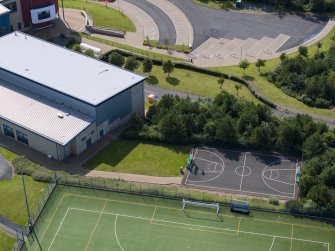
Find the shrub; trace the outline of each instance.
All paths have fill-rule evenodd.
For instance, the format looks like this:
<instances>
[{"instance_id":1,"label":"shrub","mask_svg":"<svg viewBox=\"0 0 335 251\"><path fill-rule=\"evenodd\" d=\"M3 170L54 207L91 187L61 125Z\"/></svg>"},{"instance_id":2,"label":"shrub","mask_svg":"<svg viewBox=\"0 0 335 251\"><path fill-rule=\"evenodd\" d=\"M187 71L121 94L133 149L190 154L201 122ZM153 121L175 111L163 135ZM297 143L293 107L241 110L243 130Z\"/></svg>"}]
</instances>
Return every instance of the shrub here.
<instances>
[{"instance_id":1,"label":"shrub","mask_svg":"<svg viewBox=\"0 0 335 251\"><path fill-rule=\"evenodd\" d=\"M277 205L275 206L279 205L279 200L277 196L271 196L269 199L269 203L273 205Z\"/></svg>"}]
</instances>

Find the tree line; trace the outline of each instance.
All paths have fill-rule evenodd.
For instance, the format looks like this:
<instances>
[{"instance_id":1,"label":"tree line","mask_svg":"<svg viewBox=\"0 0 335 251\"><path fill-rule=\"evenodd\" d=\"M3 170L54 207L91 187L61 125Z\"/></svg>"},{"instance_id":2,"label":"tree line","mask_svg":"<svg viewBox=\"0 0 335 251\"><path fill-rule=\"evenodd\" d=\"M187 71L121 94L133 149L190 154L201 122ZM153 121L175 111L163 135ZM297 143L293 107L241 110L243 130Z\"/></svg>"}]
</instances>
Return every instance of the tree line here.
<instances>
[{"instance_id":1,"label":"tree line","mask_svg":"<svg viewBox=\"0 0 335 251\"><path fill-rule=\"evenodd\" d=\"M276 151L284 154L301 156L303 153L305 162L301 178L301 205L308 203L317 207L327 208L335 206L335 130L330 130L323 122L314 122L309 115L299 115L287 118L279 118L273 115L270 109L264 105L258 105L235 97L224 91L211 100L203 100L193 101L188 98L181 98L177 96L167 95L163 96L160 101L149 108L145 118L134 115L130 128L124 132L123 137L180 144L209 144L218 146Z\"/></svg>"},{"instance_id":2,"label":"tree line","mask_svg":"<svg viewBox=\"0 0 335 251\"><path fill-rule=\"evenodd\" d=\"M284 54L281 55L279 65L275 70L267 72L267 79L281 89L287 94L292 96L310 106L328 108L335 105L335 46L333 46L326 52L322 52L319 50L323 44L318 43L318 49L313 57L308 57L308 48L303 46L299 47L299 54L294 57L289 57Z\"/></svg>"}]
</instances>

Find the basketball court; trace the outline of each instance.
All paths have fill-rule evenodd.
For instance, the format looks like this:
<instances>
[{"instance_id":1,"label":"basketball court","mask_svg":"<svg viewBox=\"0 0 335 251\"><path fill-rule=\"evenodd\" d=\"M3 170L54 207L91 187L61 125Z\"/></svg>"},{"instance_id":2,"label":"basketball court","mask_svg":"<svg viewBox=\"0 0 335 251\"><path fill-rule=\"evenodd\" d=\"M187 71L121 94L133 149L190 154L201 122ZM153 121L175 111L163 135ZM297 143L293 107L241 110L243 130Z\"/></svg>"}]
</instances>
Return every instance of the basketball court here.
<instances>
[{"instance_id":1,"label":"basketball court","mask_svg":"<svg viewBox=\"0 0 335 251\"><path fill-rule=\"evenodd\" d=\"M251 152L236 151L220 149L206 148L197 148L193 150L193 162L183 180L183 184L189 187L232 193L265 197L276 196L282 199L294 199L297 195L296 170L299 165L298 159L292 158L288 158L284 156Z\"/></svg>"}]
</instances>

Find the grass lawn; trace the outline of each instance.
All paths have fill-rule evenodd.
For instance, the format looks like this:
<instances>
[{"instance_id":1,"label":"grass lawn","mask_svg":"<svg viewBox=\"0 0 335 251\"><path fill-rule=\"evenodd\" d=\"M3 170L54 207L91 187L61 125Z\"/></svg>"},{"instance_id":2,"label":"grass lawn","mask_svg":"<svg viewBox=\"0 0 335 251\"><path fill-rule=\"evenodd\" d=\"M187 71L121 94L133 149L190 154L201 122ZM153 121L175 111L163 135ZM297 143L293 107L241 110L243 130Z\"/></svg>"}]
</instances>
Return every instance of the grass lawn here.
<instances>
[{"instance_id":1,"label":"grass lawn","mask_svg":"<svg viewBox=\"0 0 335 251\"><path fill-rule=\"evenodd\" d=\"M10 151L5 148L4 148L0 146L0 155L2 155L6 160L11 161L15 159L15 158L19 156L17 154Z\"/></svg>"},{"instance_id":2,"label":"grass lawn","mask_svg":"<svg viewBox=\"0 0 335 251\"><path fill-rule=\"evenodd\" d=\"M84 0L64 0L64 8L70 8L75 9L84 10L90 13L93 19L94 26L111 28L124 30L132 32L136 31L135 25L133 23L127 16L120 12L109 7L106 8L103 4L88 2ZM61 0L59 0L59 6L61 6Z\"/></svg>"},{"instance_id":3,"label":"grass lawn","mask_svg":"<svg viewBox=\"0 0 335 251\"><path fill-rule=\"evenodd\" d=\"M0 250L3 251L11 251L15 242L15 238L12 238L14 237L8 235L4 232L0 231Z\"/></svg>"},{"instance_id":4,"label":"grass lawn","mask_svg":"<svg viewBox=\"0 0 335 251\"><path fill-rule=\"evenodd\" d=\"M83 165L85 168L90 169L115 172L130 173L154 176L179 176L179 166L185 166L188 154L191 149L191 146L184 146L153 143L144 142L133 140L126 140L120 139L115 141Z\"/></svg>"},{"instance_id":5,"label":"grass lawn","mask_svg":"<svg viewBox=\"0 0 335 251\"><path fill-rule=\"evenodd\" d=\"M316 114L325 117L335 118L335 109L322 109L308 106L294 98L286 94L274 85L269 82L265 77L260 76L257 68L253 62L246 71L246 75L253 80L252 81L263 95L270 100L280 105L293 109L297 109L303 112ZM230 74L238 75L242 76L244 71L238 67L240 66L229 66L225 67L219 67L211 68L220 71ZM335 29L333 29L326 37L321 40L322 46L321 51L327 51L331 46L335 44L331 38L335 35ZM266 66L261 69L261 73L265 73L269 70L275 69L280 63L280 58L276 58L267 61ZM314 55L317 50L316 44L309 47L309 55ZM288 56L294 56L298 54L296 51Z\"/></svg>"},{"instance_id":6,"label":"grass lawn","mask_svg":"<svg viewBox=\"0 0 335 251\"><path fill-rule=\"evenodd\" d=\"M217 82L218 78L210 75L199 73L183 69L176 69L171 73L169 78L163 71L161 66L154 66L152 71L151 76L148 77L147 82L150 84L178 91L184 92L201 96L214 97L218 94L223 90L224 90L236 96L237 94L235 87L236 82L226 79L223 85L222 90ZM242 85L242 87L238 93L239 97L257 103L262 103L252 95L248 88ZM141 65L137 71L137 73L143 74Z\"/></svg>"},{"instance_id":7,"label":"grass lawn","mask_svg":"<svg viewBox=\"0 0 335 251\"><path fill-rule=\"evenodd\" d=\"M13 180L7 181L0 181L0 214L22 226L26 223L27 215L25 206L21 176L14 175ZM45 183L37 182L33 180L30 176L25 176L25 182L27 190L28 199L31 212L33 212L41 198L43 194L44 190L48 185Z\"/></svg>"}]
</instances>

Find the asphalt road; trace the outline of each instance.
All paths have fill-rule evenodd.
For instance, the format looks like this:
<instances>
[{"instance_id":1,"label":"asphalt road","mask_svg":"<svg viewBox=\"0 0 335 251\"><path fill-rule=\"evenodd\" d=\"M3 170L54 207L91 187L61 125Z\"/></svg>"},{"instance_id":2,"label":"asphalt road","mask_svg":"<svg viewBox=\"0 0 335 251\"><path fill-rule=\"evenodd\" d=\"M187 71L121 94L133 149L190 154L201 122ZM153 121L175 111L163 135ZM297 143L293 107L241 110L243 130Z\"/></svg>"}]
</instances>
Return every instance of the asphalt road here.
<instances>
[{"instance_id":1,"label":"asphalt road","mask_svg":"<svg viewBox=\"0 0 335 251\"><path fill-rule=\"evenodd\" d=\"M145 0L124 0L140 8L144 11L151 16L157 25L159 30L159 39L160 37L159 43L164 44L165 44L165 39L168 39L170 45L171 44L175 44L176 40L176 31L173 23L166 13L161 10L161 9Z\"/></svg>"},{"instance_id":2,"label":"asphalt road","mask_svg":"<svg viewBox=\"0 0 335 251\"><path fill-rule=\"evenodd\" d=\"M208 99L208 97L199 96L186 93L167 89L151 85L145 84L144 91L145 96L145 100L146 100L148 95L150 94L154 94L158 96L160 98L165 95L168 94L175 95L179 96L183 98L189 97L190 99L195 101L199 99ZM280 117L291 117L296 115L300 113L301 114L299 111L288 110L284 108L279 108L277 109L271 109L274 115ZM328 119L324 118L321 118L317 116L312 116L315 121L321 121L327 124L330 129L331 129L335 128L335 120Z\"/></svg>"},{"instance_id":3,"label":"asphalt road","mask_svg":"<svg viewBox=\"0 0 335 251\"><path fill-rule=\"evenodd\" d=\"M253 14L244 14L237 12L230 12L209 8L193 3L192 0L168 0L183 11L193 26L194 34L194 38L193 49L197 47L211 37L232 39L235 38L243 39L252 38L259 39L265 36L273 38L277 37L280 33L292 36L279 50L284 50L296 46L311 38L321 31L328 21L321 17L306 15L295 15L287 14L282 16L270 14L263 14L259 15ZM170 44L174 44L176 40L176 32L173 24L170 18L162 10L145 0L126 0L142 9L150 15L155 21L158 27L160 36L160 42L164 42L164 37L169 39Z\"/></svg>"}]
</instances>

